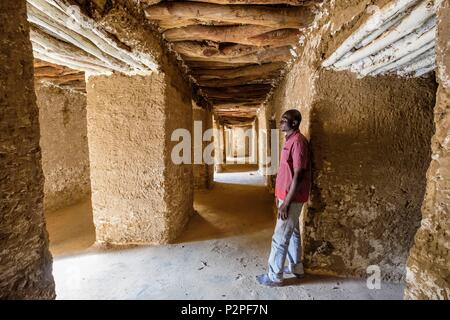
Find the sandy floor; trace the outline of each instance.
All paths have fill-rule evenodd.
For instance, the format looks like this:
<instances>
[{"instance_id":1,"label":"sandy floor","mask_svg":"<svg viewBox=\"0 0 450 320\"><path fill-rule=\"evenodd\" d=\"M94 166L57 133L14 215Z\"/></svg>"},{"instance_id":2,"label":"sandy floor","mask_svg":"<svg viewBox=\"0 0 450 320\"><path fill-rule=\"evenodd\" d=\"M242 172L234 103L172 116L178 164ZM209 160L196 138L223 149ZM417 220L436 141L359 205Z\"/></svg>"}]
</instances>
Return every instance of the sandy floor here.
<instances>
[{"instance_id":1,"label":"sandy floor","mask_svg":"<svg viewBox=\"0 0 450 320\"><path fill-rule=\"evenodd\" d=\"M265 272L274 221L272 213L273 198L263 185L263 178L252 168L240 165L228 166L225 173L217 174L214 190L197 192L195 199L196 214L191 220L185 232L175 244L160 246L107 250L94 246L95 234L89 200L79 205L48 214L47 221L54 258L54 273L58 299L402 299L403 285L383 283L380 290L368 290L364 280L342 279L307 275L305 279L286 278L286 286L279 288L260 287L255 281L255 276Z\"/></svg>"}]
</instances>

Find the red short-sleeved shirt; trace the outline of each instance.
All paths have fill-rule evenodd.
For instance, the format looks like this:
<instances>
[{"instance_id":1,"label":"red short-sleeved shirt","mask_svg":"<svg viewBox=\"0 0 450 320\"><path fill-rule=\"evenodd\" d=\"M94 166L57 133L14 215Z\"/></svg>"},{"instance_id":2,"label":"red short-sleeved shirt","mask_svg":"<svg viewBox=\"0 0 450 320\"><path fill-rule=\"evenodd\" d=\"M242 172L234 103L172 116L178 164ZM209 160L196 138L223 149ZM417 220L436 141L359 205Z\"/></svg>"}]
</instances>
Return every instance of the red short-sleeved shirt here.
<instances>
[{"instance_id":1,"label":"red short-sleeved shirt","mask_svg":"<svg viewBox=\"0 0 450 320\"><path fill-rule=\"evenodd\" d=\"M289 190L293 180L294 173L294 169L300 168L305 170L302 181L301 181L297 191L291 201L296 202L304 203L308 201L311 184L311 176L310 153L308 140L298 131L287 137L282 150L281 153L280 163L276 180L275 194L278 199L284 200Z\"/></svg>"}]
</instances>

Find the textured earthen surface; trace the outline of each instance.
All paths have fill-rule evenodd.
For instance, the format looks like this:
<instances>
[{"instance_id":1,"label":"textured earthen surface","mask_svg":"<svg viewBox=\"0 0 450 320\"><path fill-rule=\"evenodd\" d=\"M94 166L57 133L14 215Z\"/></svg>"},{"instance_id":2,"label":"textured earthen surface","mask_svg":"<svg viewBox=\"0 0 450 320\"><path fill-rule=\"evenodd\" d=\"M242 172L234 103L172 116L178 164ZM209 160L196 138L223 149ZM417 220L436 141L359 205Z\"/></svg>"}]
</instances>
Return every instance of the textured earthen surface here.
<instances>
[{"instance_id":1,"label":"textured earthen surface","mask_svg":"<svg viewBox=\"0 0 450 320\"><path fill-rule=\"evenodd\" d=\"M52 258L48 249L48 240L43 213L44 179L41 164L41 152L39 146L39 132L38 111L33 82L33 59L24 0L1 0L0 5L0 99L0 205L0 299L51 299L55 297L55 290L52 272Z\"/></svg>"},{"instance_id":2,"label":"textured earthen surface","mask_svg":"<svg viewBox=\"0 0 450 320\"><path fill-rule=\"evenodd\" d=\"M261 175L265 175L268 164L267 162L268 156L268 134L270 134L270 130L267 130L267 124L268 126L266 115L266 109L264 105L259 111L257 115L258 129L258 170Z\"/></svg>"},{"instance_id":3,"label":"textured earthen surface","mask_svg":"<svg viewBox=\"0 0 450 320\"><path fill-rule=\"evenodd\" d=\"M207 147L212 143L213 137L209 142L202 138L208 138L204 136L206 131L212 129L212 114L210 110L198 107L194 102L193 109L193 117L194 123L199 129L201 124L201 130L197 129L197 137L194 133L193 138L193 142L198 141L194 146L193 150L199 159L201 163L194 163L193 166L194 184L194 188L199 189L208 189L212 187L214 171L214 166L205 162L206 159L203 155L206 148L206 152L208 151ZM199 144L200 139L203 143Z\"/></svg>"},{"instance_id":4,"label":"textured earthen surface","mask_svg":"<svg viewBox=\"0 0 450 320\"><path fill-rule=\"evenodd\" d=\"M44 192L44 206L46 211L51 211L71 205L83 200L90 195L89 156L88 151L86 115L86 95L73 90L63 89L51 85L36 83L35 88L39 113L39 118L41 135L40 144L42 151L42 165L45 177Z\"/></svg>"},{"instance_id":5,"label":"textured earthen surface","mask_svg":"<svg viewBox=\"0 0 450 320\"><path fill-rule=\"evenodd\" d=\"M181 77L180 71L173 62L169 61L163 66L166 84L164 94L164 103L165 121L164 126L166 138L164 141L164 151L165 170L164 175L166 187L164 197L164 201L167 205L166 218L167 216L167 231L166 242L170 242L179 236L187 223L190 217L194 213L193 204L194 197L193 188L194 185L192 163L175 164L171 157L171 153L178 141L171 141L171 136L174 131L178 129L184 129L192 133L193 116L192 113L192 91L188 82Z\"/></svg>"},{"instance_id":6,"label":"textured earthen surface","mask_svg":"<svg viewBox=\"0 0 450 320\"><path fill-rule=\"evenodd\" d=\"M155 244L168 242L178 235L192 212L193 194L192 166L188 165L176 165L171 162L171 149L177 142L170 141L173 128L185 128L190 131L192 126L192 110L190 92L182 80L174 79L173 74L159 73L144 77L139 76L129 77L116 75L109 77L93 77L89 79L87 87L88 107L88 136L91 167L92 200L97 236L97 241L120 244Z\"/></svg>"},{"instance_id":7,"label":"textured earthen surface","mask_svg":"<svg viewBox=\"0 0 450 320\"><path fill-rule=\"evenodd\" d=\"M243 126L234 126L231 130L231 155L234 157L249 157L251 154L253 139L252 126L248 125Z\"/></svg>"},{"instance_id":8,"label":"textured earthen surface","mask_svg":"<svg viewBox=\"0 0 450 320\"><path fill-rule=\"evenodd\" d=\"M226 161L225 135L225 130L223 124L222 125L216 117L213 121L214 137L214 166L212 174L214 176L214 172L219 173L223 172L223 167Z\"/></svg>"},{"instance_id":9,"label":"textured earthen surface","mask_svg":"<svg viewBox=\"0 0 450 320\"><path fill-rule=\"evenodd\" d=\"M425 189L425 175L430 159L430 149L429 142L433 133L432 112L435 101L435 83L430 79L404 79L384 77L357 79L354 74L343 72L321 71L316 84L317 92L311 109L310 132L313 152L314 176L311 204L305 218L305 261L309 269L325 273L367 276L366 269L369 265L379 265L384 279L400 280L404 277L406 259L421 218L420 209Z\"/></svg>"},{"instance_id":10,"label":"textured earthen surface","mask_svg":"<svg viewBox=\"0 0 450 320\"><path fill-rule=\"evenodd\" d=\"M414 244L407 265L405 299L450 299L450 238L449 234L450 226L450 195L448 191L450 187L450 156L449 152L450 132L450 49L449 45L450 37L450 3L446 1L438 13L437 52L437 79L439 83L436 105L434 111L434 119L436 131L432 139L432 160L427 172L427 184L425 198L422 208L423 219L416 235Z\"/></svg>"},{"instance_id":11,"label":"textured earthen surface","mask_svg":"<svg viewBox=\"0 0 450 320\"><path fill-rule=\"evenodd\" d=\"M366 269L369 265L379 265L383 279L402 280L405 274L405 262L421 217L420 209L425 189L425 173L430 160L430 149L429 142L433 133L432 113L435 100L436 85L431 77L424 79L405 79L384 77L357 79L352 73L321 70L320 64L367 16L365 9L370 2L338 1L330 5L332 15L325 15L314 30L306 36L305 43L299 58L276 90L268 106L277 121L286 109L299 108L303 116L301 130L311 141L313 155L314 179L311 199L303 218L304 261L309 272L345 276L367 276Z\"/></svg>"}]
</instances>

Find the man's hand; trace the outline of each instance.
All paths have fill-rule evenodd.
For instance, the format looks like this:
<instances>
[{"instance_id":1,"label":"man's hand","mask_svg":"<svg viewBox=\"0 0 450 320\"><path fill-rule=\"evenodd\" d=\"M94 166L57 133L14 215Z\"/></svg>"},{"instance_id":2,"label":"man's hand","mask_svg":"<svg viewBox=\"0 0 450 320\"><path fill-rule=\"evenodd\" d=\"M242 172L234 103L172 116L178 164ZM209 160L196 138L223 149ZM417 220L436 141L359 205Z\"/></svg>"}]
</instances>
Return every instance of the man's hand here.
<instances>
[{"instance_id":1,"label":"man's hand","mask_svg":"<svg viewBox=\"0 0 450 320\"><path fill-rule=\"evenodd\" d=\"M278 209L278 218L284 220L286 220L288 217L288 212L289 206L287 205L283 202L279 208Z\"/></svg>"}]
</instances>

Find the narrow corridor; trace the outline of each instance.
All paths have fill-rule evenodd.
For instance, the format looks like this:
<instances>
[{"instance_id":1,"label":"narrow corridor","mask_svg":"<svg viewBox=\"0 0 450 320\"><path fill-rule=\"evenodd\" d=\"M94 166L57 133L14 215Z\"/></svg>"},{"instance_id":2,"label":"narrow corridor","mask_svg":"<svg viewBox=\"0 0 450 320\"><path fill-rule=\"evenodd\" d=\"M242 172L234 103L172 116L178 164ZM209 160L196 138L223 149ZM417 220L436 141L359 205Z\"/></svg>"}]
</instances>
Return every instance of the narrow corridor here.
<instances>
[{"instance_id":1,"label":"narrow corridor","mask_svg":"<svg viewBox=\"0 0 450 320\"><path fill-rule=\"evenodd\" d=\"M224 172L216 175L214 190L201 190L196 193L195 204L196 214L191 219L183 235L172 245L104 249L94 246L88 247L88 243L94 239L94 230L87 221L91 218L90 207L88 203L46 215L51 242L50 247L54 257L54 273L58 299L402 299L403 286L384 282L379 290L368 290L364 280L330 278L309 275L303 280L289 278L284 288L268 288L259 286L255 281L255 276L265 271L273 227L275 222L272 213L273 197L263 185L264 180L254 167L236 164L226 166ZM73 217L65 221L72 229L71 233L61 232L65 217ZM72 219L76 216L78 221Z\"/></svg>"}]
</instances>

